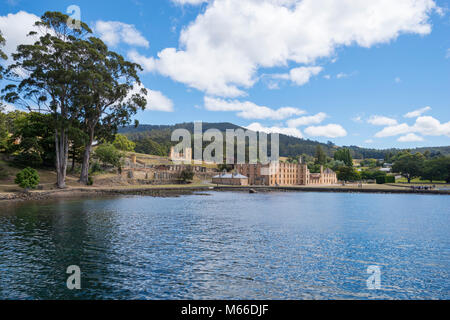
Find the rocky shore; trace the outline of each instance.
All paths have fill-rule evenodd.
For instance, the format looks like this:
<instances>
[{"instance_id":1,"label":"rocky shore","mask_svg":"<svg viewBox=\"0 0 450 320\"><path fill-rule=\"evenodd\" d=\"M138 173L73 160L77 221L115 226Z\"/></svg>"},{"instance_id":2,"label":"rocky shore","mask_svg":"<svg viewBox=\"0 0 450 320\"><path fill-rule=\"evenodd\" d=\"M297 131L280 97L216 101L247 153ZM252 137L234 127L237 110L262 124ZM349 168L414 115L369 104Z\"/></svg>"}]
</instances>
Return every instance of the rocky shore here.
<instances>
[{"instance_id":1,"label":"rocky shore","mask_svg":"<svg viewBox=\"0 0 450 320\"><path fill-rule=\"evenodd\" d=\"M421 194L450 195L450 190L413 190L408 188L392 187L381 188L366 186L364 188L352 187L304 187L300 186L292 187L254 187L210 186L180 186L168 187L161 186L157 187L115 188L70 188L62 190L38 191L10 193L0 193L0 201L5 202L47 200L62 198L76 198L113 196L124 195L137 195L159 197L176 197L186 195L196 194L209 191L227 192L249 192L253 189L256 193L273 192L334 192L357 193L384 193L407 194Z\"/></svg>"}]
</instances>

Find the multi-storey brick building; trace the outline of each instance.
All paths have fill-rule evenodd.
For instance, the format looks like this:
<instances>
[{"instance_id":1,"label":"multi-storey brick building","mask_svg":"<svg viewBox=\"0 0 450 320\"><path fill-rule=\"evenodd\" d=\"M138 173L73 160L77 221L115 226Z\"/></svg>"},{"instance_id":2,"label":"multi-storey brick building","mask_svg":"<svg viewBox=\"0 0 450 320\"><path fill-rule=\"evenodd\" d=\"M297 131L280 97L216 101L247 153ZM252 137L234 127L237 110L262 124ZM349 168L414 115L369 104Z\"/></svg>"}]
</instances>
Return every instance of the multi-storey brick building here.
<instances>
[{"instance_id":1,"label":"multi-storey brick building","mask_svg":"<svg viewBox=\"0 0 450 320\"><path fill-rule=\"evenodd\" d=\"M322 165L320 173L310 173L310 172L306 164L299 163L301 164L284 163L280 162L266 165L258 164L246 164L236 165L237 171L241 174L248 177L250 185L282 186L299 185L326 185L337 184L338 182L337 176L335 172L328 168L324 170Z\"/></svg>"}]
</instances>

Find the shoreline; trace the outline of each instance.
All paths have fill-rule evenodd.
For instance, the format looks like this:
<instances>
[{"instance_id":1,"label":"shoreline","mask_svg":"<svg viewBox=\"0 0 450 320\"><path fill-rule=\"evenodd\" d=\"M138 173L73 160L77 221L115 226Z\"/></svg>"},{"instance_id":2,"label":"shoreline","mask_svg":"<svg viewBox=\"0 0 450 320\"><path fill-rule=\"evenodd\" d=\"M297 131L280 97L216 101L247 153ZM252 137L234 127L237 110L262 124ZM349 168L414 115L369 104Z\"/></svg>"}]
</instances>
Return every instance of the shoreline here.
<instances>
[{"instance_id":1,"label":"shoreline","mask_svg":"<svg viewBox=\"0 0 450 320\"><path fill-rule=\"evenodd\" d=\"M413 190L403 187L386 185L386 187L379 188L365 186L361 188L354 186L331 186L321 187L299 186L274 187L262 186L239 186L195 185L193 186L159 186L155 187L141 186L122 188L118 187L94 188L82 188L70 187L66 189L58 190L39 191L7 193L0 193L0 203L9 202L17 202L58 199L66 199L83 197L96 198L107 196L131 195L138 196L167 197L176 197L186 195L192 195L201 192L211 191L224 192L248 192L252 189L259 193L274 192L311 192L342 193L407 194L434 195L450 195L450 190Z\"/></svg>"}]
</instances>

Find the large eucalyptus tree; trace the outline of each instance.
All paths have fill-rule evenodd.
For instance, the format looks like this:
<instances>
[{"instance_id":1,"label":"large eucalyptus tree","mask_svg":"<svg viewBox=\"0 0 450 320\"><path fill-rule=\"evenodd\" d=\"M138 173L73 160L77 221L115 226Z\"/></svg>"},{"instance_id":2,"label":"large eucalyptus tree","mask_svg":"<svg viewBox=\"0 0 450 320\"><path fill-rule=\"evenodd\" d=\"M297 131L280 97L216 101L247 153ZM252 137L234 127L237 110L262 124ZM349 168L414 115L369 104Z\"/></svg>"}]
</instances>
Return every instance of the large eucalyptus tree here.
<instances>
[{"instance_id":1,"label":"large eucalyptus tree","mask_svg":"<svg viewBox=\"0 0 450 320\"><path fill-rule=\"evenodd\" d=\"M9 83L2 91L4 100L32 111L48 113L52 115L55 130L54 134L56 149L56 157L57 187L65 188L69 143L69 131L73 123L77 121L81 114L81 106L77 104L75 94L78 90L80 69L84 48L80 46L80 41L88 34L92 32L85 23L80 22L79 28L72 29L68 15L57 12L47 12L35 23L34 30L29 33L29 37L35 37L34 45L19 45L16 52L12 54L14 61L7 69L6 76Z\"/></svg>"},{"instance_id":2,"label":"large eucalyptus tree","mask_svg":"<svg viewBox=\"0 0 450 320\"><path fill-rule=\"evenodd\" d=\"M82 104L81 116L88 138L83 159L80 182L87 185L88 179L90 157L94 140L104 138L113 138L119 126L124 126L130 123L132 117L139 110L144 110L147 103L146 97L147 92L141 85L138 72L142 68L138 65L127 61L119 54L109 51L107 46L98 38L90 38L83 42L87 52L82 68L85 73L80 79L79 91L77 97L81 106Z\"/></svg>"},{"instance_id":3,"label":"large eucalyptus tree","mask_svg":"<svg viewBox=\"0 0 450 320\"><path fill-rule=\"evenodd\" d=\"M10 83L2 91L5 100L33 111L43 112L51 114L55 123L56 165L58 188L65 188L69 148L69 134L74 126L79 127L80 122L89 137L84 156L80 182L87 183L90 156L92 145L97 133L111 134L116 131L118 126L129 123L133 114L146 105L145 89L132 94L134 85L139 86L140 82L137 73L141 66L126 61L122 56L110 51L101 40L91 36L92 32L86 24L80 21L76 25L67 15L57 12L47 12L35 24L35 30L28 35L37 39L33 45L19 45L13 56L14 62L7 70L6 74Z\"/></svg>"}]
</instances>

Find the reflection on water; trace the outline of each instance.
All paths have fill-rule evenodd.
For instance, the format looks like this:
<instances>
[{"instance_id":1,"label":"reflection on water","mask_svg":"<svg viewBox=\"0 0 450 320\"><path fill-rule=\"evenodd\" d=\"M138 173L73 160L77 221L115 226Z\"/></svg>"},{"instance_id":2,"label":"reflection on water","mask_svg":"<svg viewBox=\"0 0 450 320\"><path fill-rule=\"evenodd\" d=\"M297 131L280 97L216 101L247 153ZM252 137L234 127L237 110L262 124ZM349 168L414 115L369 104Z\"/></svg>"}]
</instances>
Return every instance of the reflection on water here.
<instances>
[{"instance_id":1,"label":"reflection on water","mask_svg":"<svg viewBox=\"0 0 450 320\"><path fill-rule=\"evenodd\" d=\"M0 214L0 299L368 299L449 299L450 245L450 198L446 196L318 193L273 193L252 195L231 193L213 193L209 196L185 196L178 198L128 197L108 199L19 204L4 206ZM77 264L82 270L82 291L69 291L66 286L66 267ZM381 266L382 290L367 290L367 268L372 265Z\"/></svg>"}]
</instances>

